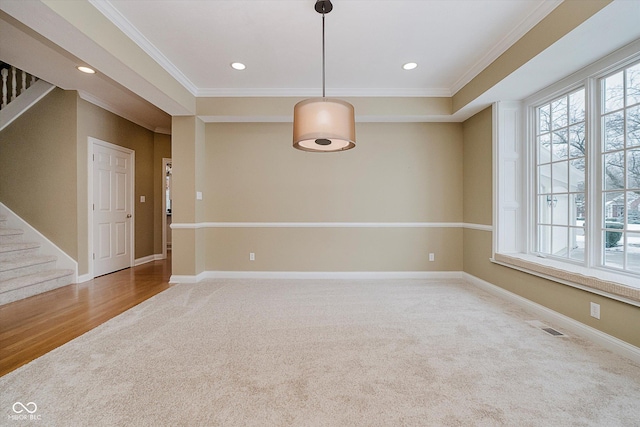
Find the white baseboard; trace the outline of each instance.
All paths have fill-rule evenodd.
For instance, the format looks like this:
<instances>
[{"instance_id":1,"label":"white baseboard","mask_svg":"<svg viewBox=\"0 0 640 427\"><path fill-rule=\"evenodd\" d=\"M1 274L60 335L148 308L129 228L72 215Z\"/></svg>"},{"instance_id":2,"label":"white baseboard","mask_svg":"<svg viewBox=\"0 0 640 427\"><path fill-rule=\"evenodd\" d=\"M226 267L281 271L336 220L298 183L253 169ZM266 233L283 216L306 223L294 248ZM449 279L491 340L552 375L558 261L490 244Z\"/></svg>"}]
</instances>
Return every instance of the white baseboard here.
<instances>
[{"instance_id":1,"label":"white baseboard","mask_svg":"<svg viewBox=\"0 0 640 427\"><path fill-rule=\"evenodd\" d=\"M150 255L140 258L134 260L134 266L138 266L147 263L155 261L164 259L163 255L161 254L152 254L154 255Z\"/></svg>"},{"instance_id":2,"label":"white baseboard","mask_svg":"<svg viewBox=\"0 0 640 427\"><path fill-rule=\"evenodd\" d=\"M155 254L144 257L140 258L134 260L134 266L138 266L147 263L151 262L165 259L162 254ZM87 274L78 276L76 283L83 283L94 279L93 275Z\"/></svg>"},{"instance_id":3,"label":"white baseboard","mask_svg":"<svg viewBox=\"0 0 640 427\"><path fill-rule=\"evenodd\" d=\"M343 279L347 280L352 279L429 279L435 280L450 279L462 279L462 274L458 271L401 271L395 272L391 271L373 272L306 272L284 271L206 271L194 276L186 276L172 275L169 283L196 283L202 280L209 279Z\"/></svg>"},{"instance_id":4,"label":"white baseboard","mask_svg":"<svg viewBox=\"0 0 640 427\"><path fill-rule=\"evenodd\" d=\"M179 284L177 283L186 284L194 284L199 282L205 279L205 271L197 275L171 275L169 282L171 284Z\"/></svg>"},{"instance_id":5,"label":"white baseboard","mask_svg":"<svg viewBox=\"0 0 640 427\"><path fill-rule=\"evenodd\" d=\"M77 279L77 283L83 283L92 280L94 277L89 274L85 274L83 275L79 275Z\"/></svg>"},{"instance_id":6,"label":"white baseboard","mask_svg":"<svg viewBox=\"0 0 640 427\"><path fill-rule=\"evenodd\" d=\"M504 289L493 284L471 275L463 272L462 276L465 281L482 289L494 295L514 303L534 313L547 321L552 322L564 329L589 340L602 346L613 352L628 358L639 364L640 364L640 348L626 342L589 326L580 322Z\"/></svg>"},{"instance_id":7,"label":"white baseboard","mask_svg":"<svg viewBox=\"0 0 640 427\"><path fill-rule=\"evenodd\" d=\"M354 279L457 279L462 279L461 272L435 271L431 272L415 271L400 271L396 272L390 271L366 272L307 272L285 271L209 271L205 273L205 278L210 279L222 279L237 278L242 279L246 278L253 279Z\"/></svg>"}]
</instances>

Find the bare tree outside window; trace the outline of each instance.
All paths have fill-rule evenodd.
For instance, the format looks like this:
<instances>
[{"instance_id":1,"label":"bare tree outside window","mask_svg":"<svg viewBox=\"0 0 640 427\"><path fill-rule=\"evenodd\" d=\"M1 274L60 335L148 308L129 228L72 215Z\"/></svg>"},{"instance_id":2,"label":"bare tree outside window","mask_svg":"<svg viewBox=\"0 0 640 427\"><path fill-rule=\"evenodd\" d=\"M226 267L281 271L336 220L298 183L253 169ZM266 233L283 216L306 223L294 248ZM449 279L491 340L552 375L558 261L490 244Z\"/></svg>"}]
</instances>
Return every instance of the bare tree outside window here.
<instances>
[{"instance_id":1,"label":"bare tree outside window","mask_svg":"<svg viewBox=\"0 0 640 427\"><path fill-rule=\"evenodd\" d=\"M537 152L537 252L564 258L584 260L585 230L584 232L586 176L585 174L587 143L585 132L585 89L581 88L537 108L537 128L536 132Z\"/></svg>"},{"instance_id":2,"label":"bare tree outside window","mask_svg":"<svg viewBox=\"0 0 640 427\"><path fill-rule=\"evenodd\" d=\"M602 182L603 195L602 214L604 220L602 226L603 240L603 262L605 266L640 273L640 63L614 73L600 80L601 109L600 118L601 122Z\"/></svg>"}]
</instances>

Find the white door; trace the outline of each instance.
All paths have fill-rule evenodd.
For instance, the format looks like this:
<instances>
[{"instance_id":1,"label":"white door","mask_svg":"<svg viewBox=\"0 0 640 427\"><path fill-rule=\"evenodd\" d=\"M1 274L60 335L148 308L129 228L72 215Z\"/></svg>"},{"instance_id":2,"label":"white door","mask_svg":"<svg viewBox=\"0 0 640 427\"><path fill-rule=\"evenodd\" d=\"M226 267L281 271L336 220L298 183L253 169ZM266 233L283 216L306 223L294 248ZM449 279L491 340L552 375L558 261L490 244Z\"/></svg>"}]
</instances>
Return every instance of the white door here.
<instances>
[{"instance_id":1,"label":"white door","mask_svg":"<svg viewBox=\"0 0 640 427\"><path fill-rule=\"evenodd\" d=\"M130 152L107 146L94 142L93 147L93 225L94 247L94 276L98 276L126 268L131 267L132 217L131 197L132 169L132 156Z\"/></svg>"}]
</instances>

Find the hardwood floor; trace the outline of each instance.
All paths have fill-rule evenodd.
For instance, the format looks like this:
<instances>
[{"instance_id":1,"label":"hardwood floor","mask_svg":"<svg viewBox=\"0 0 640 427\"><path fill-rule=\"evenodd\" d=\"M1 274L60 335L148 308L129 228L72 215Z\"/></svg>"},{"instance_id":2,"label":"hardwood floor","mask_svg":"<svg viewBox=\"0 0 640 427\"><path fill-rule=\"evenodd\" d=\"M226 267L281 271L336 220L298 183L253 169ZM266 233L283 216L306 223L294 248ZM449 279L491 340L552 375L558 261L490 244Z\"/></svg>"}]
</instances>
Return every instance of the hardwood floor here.
<instances>
[{"instance_id":1,"label":"hardwood floor","mask_svg":"<svg viewBox=\"0 0 640 427\"><path fill-rule=\"evenodd\" d=\"M0 377L60 346L92 329L145 300L169 288L168 282L171 274L171 260L170 255L166 260L153 262L102 276L81 284L74 284L6 305L0 307Z\"/></svg>"}]
</instances>

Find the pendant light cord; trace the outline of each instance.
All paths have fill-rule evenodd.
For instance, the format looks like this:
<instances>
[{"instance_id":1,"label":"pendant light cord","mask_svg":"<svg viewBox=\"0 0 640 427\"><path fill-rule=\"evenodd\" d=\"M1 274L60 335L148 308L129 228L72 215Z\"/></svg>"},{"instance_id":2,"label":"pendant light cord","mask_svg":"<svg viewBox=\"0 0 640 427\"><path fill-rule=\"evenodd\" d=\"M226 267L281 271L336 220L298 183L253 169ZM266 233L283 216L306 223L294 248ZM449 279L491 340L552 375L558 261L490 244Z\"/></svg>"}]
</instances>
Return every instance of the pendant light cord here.
<instances>
[{"instance_id":1,"label":"pendant light cord","mask_svg":"<svg viewBox=\"0 0 640 427\"><path fill-rule=\"evenodd\" d=\"M323 11L322 16L322 89L323 89L322 93L322 97L325 98L325 44L325 14Z\"/></svg>"}]
</instances>

